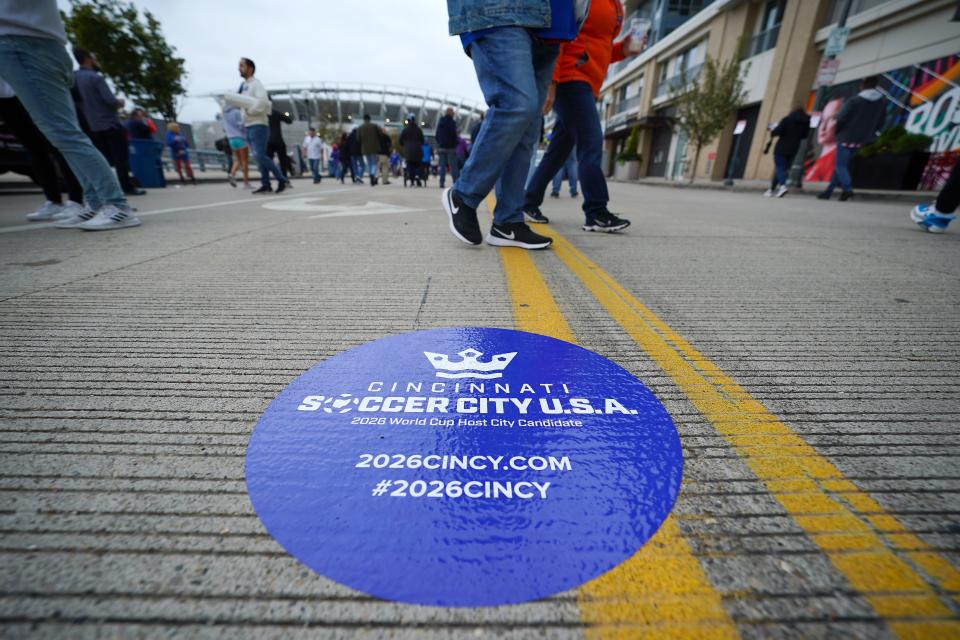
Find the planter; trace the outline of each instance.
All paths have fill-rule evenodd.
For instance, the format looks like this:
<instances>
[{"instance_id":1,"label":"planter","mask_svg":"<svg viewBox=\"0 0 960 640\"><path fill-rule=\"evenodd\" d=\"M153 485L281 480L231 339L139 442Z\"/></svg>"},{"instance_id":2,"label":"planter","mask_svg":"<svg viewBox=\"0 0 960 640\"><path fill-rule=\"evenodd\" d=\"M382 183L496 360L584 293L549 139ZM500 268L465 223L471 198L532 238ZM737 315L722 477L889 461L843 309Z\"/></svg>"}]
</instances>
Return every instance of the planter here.
<instances>
[{"instance_id":1,"label":"planter","mask_svg":"<svg viewBox=\"0 0 960 640\"><path fill-rule=\"evenodd\" d=\"M883 153L868 157L854 156L851 168L851 175L854 188L900 190L916 190L919 184L930 155L928 152L915 152L910 154L899 154Z\"/></svg>"},{"instance_id":2,"label":"planter","mask_svg":"<svg viewBox=\"0 0 960 640\"><path fill-rule=\"evenodd\" d=\"M615 170L614 177L618 180L634 180L632 181L638 180L640 173L640 161L632 161L622 162L618 161L615 165Z\"/></svg>"}]
</instances>

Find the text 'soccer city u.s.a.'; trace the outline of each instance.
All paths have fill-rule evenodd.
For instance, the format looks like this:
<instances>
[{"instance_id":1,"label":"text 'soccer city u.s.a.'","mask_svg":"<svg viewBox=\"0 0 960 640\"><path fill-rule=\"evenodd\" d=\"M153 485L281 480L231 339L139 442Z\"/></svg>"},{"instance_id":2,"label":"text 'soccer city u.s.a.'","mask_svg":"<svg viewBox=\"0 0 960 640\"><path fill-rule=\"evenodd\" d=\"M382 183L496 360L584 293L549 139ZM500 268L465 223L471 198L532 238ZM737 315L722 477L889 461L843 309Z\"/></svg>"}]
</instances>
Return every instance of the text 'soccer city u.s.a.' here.
<instances>
[{"instance_id":1,"label":"text 'soccer city u.s.a.'","mask_svg":"<svg viewBox=\"0 0 960 640\"><path fill-rule=\"evenodd\" d=\"M272 536L299 561L326 577L376 597L415 604L449 606L489 606L534 600L576 587L608 571L634 554L664 522L676 499L682 479L682 450L672 419L650 390L624 369L589 350L546 336L504 329L456 328L429 330L388 337L355 348L320 363L291 383L268 407L256 427L247 451L246 478L252 505Z\"/></svg>"}]
</instances>

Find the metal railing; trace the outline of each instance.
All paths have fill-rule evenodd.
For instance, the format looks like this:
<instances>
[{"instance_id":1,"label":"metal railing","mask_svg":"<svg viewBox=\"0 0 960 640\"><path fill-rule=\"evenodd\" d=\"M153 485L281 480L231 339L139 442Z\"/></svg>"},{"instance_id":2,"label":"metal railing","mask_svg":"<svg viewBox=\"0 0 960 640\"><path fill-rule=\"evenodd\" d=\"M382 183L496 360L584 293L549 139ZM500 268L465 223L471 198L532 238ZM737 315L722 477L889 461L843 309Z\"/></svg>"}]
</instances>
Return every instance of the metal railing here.
<instances>
[{"instance_id":1,"label":"metal railing","mask_svg":"<svg viewBox=\"0 0 960 640\"><path fill-rule=\"evenodd\" d=\"M613 113L618 114L638 108L640 103L640 94L635 96L622 100L614 106Z\"/></svg>"},{"instance_id":2,"label":"metal railing","mask_svg":"<svg viewBox=\"0 0 960 640\"><path fill-rule=\"evenodd\" d=\"M683 73L672 76L659 83L656 89L655 97L659 98L680 90L697 80L703 68L702 63L689 68Z\"/></svg>"},{"instance_id":3,"label":"metal railing","mask_svg":"<svg viewBox=\"0 0 960 640\"><path fill-rule=\"evenodd\" d=\"M768 29L753 36L746 44L744 54L744 58L749 58L774 48L776 45L780 28L779 24Z\"/></svg>"}]
</instances>

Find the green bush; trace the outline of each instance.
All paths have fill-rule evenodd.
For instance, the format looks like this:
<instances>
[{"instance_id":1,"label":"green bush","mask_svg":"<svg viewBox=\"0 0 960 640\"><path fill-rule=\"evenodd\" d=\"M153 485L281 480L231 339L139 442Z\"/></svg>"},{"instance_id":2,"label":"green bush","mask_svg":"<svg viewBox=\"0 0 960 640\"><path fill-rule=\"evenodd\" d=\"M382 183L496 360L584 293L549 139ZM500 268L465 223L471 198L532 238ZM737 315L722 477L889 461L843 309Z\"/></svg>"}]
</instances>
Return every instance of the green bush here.
<instances>
[{"instance_id":1,"label":"green bush","mask_svg":"<svg viewBox=\"0 0 960 640\"><path fill-rule=\"evenodd\" d=\"M932 137L921 134L908 133L903 126L899 125L882 132L880 136L872 143L861 148L858 153L859 156L868 157L883 153L900 154L909 154L917 152L923 152L927 150L932 141Z\"/></svg>"},{"instance_id":2,"label":"green bush","mask_svg":"<svg viewBox=\"0 0 960 640\"><path fill-rule=\"evenodd\" d=\"M639 126L634 126L627 140L624 150L618 155L617 160L622 163L630 161L640 161L642 158L638 152L639 144Z\"/></svg>"}]
</instances>

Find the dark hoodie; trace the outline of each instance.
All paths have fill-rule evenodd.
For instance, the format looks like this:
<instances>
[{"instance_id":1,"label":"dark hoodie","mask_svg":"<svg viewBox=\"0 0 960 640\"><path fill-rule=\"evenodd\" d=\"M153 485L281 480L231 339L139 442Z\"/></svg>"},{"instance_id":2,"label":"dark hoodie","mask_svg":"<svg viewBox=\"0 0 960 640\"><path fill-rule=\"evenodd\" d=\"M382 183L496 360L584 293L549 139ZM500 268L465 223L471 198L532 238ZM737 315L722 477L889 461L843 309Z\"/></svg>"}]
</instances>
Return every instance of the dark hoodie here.
<instances>
[{"instance_id":1,"label":"dark hoodie","mask_svg":"<svg viewBox=\"0 0 960 640\"><path fill-rule=\"evenodd\" d=\"M839 144L846 146L861 146L871 142L877 137L877 132L883 124L886 116L886 107L883 95L876 89L866 89L844 103L837 117L837 140Z\"/></svg>"}]
</instances>

